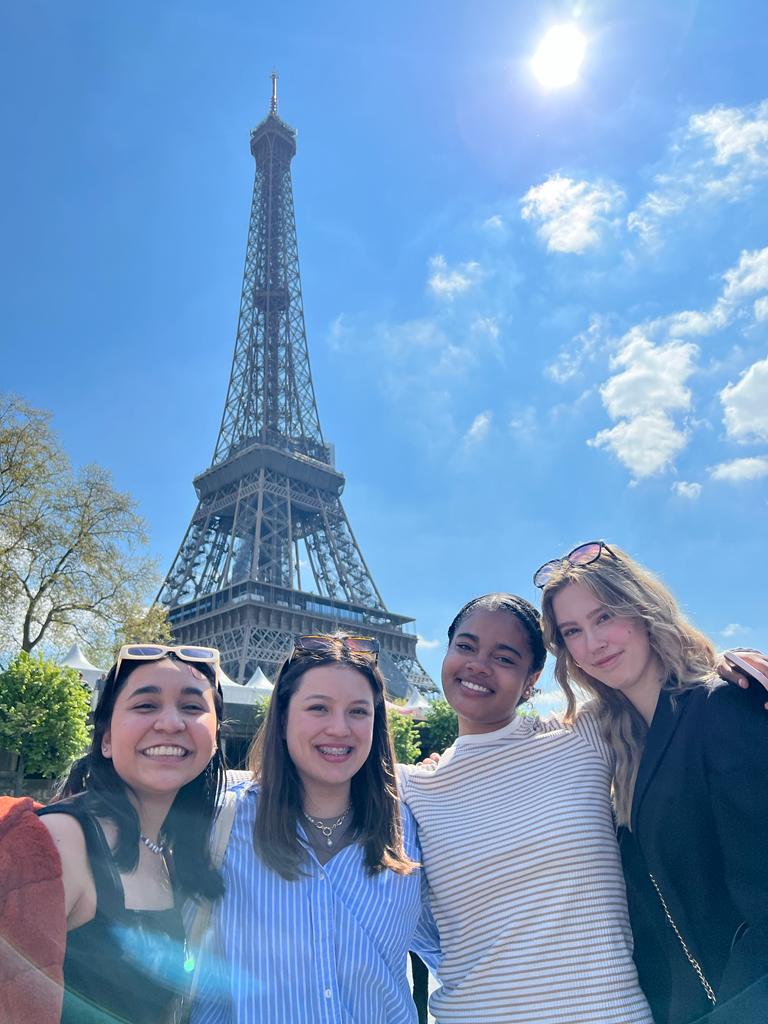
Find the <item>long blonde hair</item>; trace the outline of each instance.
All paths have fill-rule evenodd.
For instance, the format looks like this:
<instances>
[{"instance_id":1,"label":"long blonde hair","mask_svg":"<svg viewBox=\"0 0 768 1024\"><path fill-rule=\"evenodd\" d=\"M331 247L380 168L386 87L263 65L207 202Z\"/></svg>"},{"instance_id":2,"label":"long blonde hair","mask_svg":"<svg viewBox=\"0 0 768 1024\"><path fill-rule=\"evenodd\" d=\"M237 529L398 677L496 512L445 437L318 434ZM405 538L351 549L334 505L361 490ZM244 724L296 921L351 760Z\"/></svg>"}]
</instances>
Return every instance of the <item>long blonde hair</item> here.
<instances>
[{"instance_id":1,"label":"long blonde hair","mask_svg":"<svg viewBox=\"0 0 768 1024\"><path fill-rule=\"evenodd\" d=\"M557 626L553 605L554 596L570 583L580 583L587 587L604 606L617 616L642 620L647 628L651 648L661 663L664 675L663 689L673 695L695 684L713 680L716 654L712 643L685 619L671 593L656 577L612 544L613 559L604 551L597 560L586 565L572 565L565 560L553 573L544 588L542 599L542 625L546 646L556 659L554 676L567 697L566 720L572 722L577 714L576 687L591 698L586 706L598 721L603 735L615 754L613 795L618 824L629 824L634 786L648 728L644 719L624 694L607 686L588 674L575 663Z\"/></svg>"}]
</instances>

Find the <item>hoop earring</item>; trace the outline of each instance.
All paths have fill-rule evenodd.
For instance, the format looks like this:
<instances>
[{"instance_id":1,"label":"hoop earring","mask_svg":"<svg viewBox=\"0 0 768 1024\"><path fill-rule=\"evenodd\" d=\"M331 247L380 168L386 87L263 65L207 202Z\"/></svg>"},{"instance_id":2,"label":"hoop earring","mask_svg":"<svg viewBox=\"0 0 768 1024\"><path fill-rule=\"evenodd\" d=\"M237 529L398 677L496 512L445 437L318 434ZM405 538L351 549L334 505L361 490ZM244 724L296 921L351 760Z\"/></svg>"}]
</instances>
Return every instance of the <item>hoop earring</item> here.
<instances>
[{"instance_id":1,"label":"hoop earring","mask_svg":"<svg viewBox=\"0 0 768 1024\"><path fill-rule=\"evenodd\" d=\"M520 700L520 704L528 704L532 707L532 698L539 692L534 685L530 685L522 694Z\"/></svg>"}]
</instances>

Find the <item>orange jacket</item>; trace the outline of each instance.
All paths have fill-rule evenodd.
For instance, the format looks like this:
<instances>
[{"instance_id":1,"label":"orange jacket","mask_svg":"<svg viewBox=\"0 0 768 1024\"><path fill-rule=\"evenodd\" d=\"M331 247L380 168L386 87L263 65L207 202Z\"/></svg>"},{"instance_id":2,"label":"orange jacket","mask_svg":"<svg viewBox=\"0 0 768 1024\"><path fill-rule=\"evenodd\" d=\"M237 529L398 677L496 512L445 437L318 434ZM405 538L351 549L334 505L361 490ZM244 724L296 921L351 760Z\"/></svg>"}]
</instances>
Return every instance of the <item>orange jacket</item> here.
<instances>
[{"instance_id":1,"label":"orange jacket","mask_svg":"<svg viewBox=\"0 0 768 1024\"><path fill-rule=\"evenodd\" d=\"M63 993L63 963L66 944L66 922L62 871L59 856L49 832L34 812L35 805L30 798L0 797L0 1020L5 1024L56 1024L60 1021Z\"/></svg>"}]
</instances>

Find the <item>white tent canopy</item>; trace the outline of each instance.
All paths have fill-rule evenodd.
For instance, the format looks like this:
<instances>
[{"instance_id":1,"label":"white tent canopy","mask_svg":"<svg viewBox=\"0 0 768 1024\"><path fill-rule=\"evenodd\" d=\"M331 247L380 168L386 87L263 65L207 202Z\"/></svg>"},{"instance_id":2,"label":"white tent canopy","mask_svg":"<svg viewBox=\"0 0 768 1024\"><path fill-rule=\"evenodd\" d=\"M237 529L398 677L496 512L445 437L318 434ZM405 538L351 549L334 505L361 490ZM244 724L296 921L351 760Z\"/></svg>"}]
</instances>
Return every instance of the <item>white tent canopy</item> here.
<instances>
[{"instance_id":1,"label":"white tent canopy","mask_svg":"<svg viewBox=\"0 0 768 1024\"><path fill-rule=\"evenodd\" d=\"M62 667L69 667L74 669L79 672L88 684L92 687L105 675L107 670L99 668L91 664L84 655L78 644L73 644L66 656L61 662Z\"/></svg>"},{"instance_id":2,"label":"white tent canopy","mask_svg":"<svg viewBox=\"0 0 768 1024\"><path fill-rule=\"evenodd\" d=\"M273 690L273 686L261 669L257 668L252 677L245 685L238 684L229 678L223 670L219 671L223 697L225 703L245 705L254 705L256 701L270 695Z\"/></svg>"},{"instance_id":3,"label":"white tent canopy","mask_svg":"<svg viewBox=\"0 0 768 1024\"><path fill-rule=\"evenodd\" d=\"M245 685L250 689L255 691L259 697L269 696L273 692L274 686L258 665L252 676Z\"/></svg>"},{"instance_id":4,"label":"white tent canopy","mask_svg":"<svg viewBox=\"0 0 768 1024\"><path fill-rule=\"evenodd\" d=\"M429 699L420 691L416 687L412 687L408 700L404 707L405 710L413 712L413 717L418 720L422 720L426 717L426 713L432 705Z\"/></svg>"},{"instance_id":5,"label":"white tent canopy","mask_svg":"<svg viewBox=\"0 0 768 1024\"><path fill-rule=\"evenodd\" d=\"M222 681L221 687L225 705L230 704L254 705L258 699L258 694L248 687L232 682L226 682Z\"/></svg>"}]
</instances>

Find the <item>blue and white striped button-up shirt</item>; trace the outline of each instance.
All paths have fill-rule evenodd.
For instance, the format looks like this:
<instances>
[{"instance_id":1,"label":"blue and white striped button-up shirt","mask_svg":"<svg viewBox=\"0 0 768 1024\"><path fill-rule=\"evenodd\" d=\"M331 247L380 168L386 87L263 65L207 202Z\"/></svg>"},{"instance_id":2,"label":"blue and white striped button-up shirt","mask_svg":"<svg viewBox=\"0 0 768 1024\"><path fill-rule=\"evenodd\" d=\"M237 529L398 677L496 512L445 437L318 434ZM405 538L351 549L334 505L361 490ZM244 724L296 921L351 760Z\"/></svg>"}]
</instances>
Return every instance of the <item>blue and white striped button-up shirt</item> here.
<instances>
[{"instance_id":1,"label":"blue and white striped button-up shirt","mask_svg":"<svg viewBox=\"0 0 768 1024\"><path fill-rule=\"evenodd\" d=\"M362 847L349 844L322 867L312 852L306 875L290 882L264 866L254 853L252 837L259 789L250 782L234 788L238 804L223 867L226 892L214 909L191 1018L192 1024L411 1024L417 1019L406 975L407 950L415 949L434 967L438 958L437 933L428 908L426 883L420 868L405 877L386 870L370 877L365 870ZM404 846L411 859L421 860L414 818L403 806Z\"/></svg>"}]
</instances>

